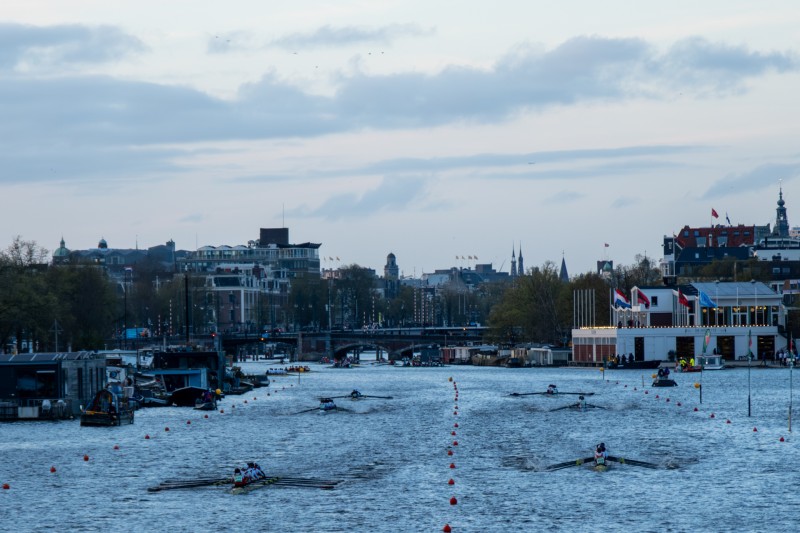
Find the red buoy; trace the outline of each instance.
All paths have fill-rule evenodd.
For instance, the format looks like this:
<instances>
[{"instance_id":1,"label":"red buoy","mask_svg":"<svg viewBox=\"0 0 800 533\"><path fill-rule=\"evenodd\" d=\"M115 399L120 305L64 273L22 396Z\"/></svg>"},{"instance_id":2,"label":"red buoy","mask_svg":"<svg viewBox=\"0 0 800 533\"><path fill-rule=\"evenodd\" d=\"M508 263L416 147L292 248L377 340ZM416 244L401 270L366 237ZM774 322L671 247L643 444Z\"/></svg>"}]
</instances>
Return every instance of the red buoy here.
<instances>
[{"instance_id":1,"label":"red buoy","mask_svg":"<svg viewBox=\"0 0 800 533\"><path fill-rule=\"evenodd\" d=\"M114 450L119 450L119 446L118 445L114 445L114 449L113 447Z\"/></svg>"},{"instance_id":2,"label":"red buoy","mask_svg":"<svg viewBox=\"0 0 800 533\"><path fill-rule=\"evenodd\" d=\"M457 441L453 441L453 445L456 446L458 445L458 442Z\"/></svg>"},{"instance_id":3,"label":"red buoy","mask_svg":"<svg viewBox=\"0 0 800 533\"><path fill-rule=\"evenodd\" d=\"M459 427L458 424L459 423L454 423L454 427L457 427L455 428Z\"/></svg>"},{"instance_id":4,"label":"red buoy","mask_svg":"<svg viewBox=\"0 0 800 533\"><path fill-rule=\"evenodd\" d=\"M256 399L257 401L257 397L253 397L254 402Z\"/></svg>"},{"instance_id":5,"label":"red buoy","mask_svg":"<svg viewBox=\"0 0 800 533\"><path fill-rule=\"evenodd\" d=\"M456 415L459 413L456 411L455 410L453 414Z\"/></svg>"},{"instance_id":6,"label":"red buoy","mask_svg":"<svg viewBox=\"0 0 800 533\"><path fill-rule=\"evenodd\" d=\"M454 485L455 482L454 481L451 477L448 481L448 485Z\"/></svg>"},{"instance_id":7,"label":"red buoy","mask_svg":"<svg viewBox=\"0 0 800 533\"><path fill-rule=\"evenodd\" d=\"M730 424L731 422L728 418L726 421L727 424Z\"/></svg>"},{"instance_id":8,"label":"red buoy","mask_svg":"<svg viewBox=\"0 0 800 533\"><path fill-rule=\"evenodd\" d=\"M449 524L445 524L445 525L442 530L445 533L451 533L451 526L450 528Z\"/></svg>"},{"instance_id":9,"label":"red buoy","mask_svg":"<svg viewBox=\"0 0 800 533\"><path fill-rule=\"evenodd\" d=\"M451 463L450 466L451 469L455 469L456 467L454 463Z\"/></svg>"},{"instance_id":10,"label":"red buoy","mask_svg":"<svg viewBox=\"0 0 800 533\"><path fill-rule=\"evenodd\" d=\"M710 416L710 418L715 418L715 417L714 413L711 413Z\"/></svg>"},{"instance_id":11,"label":"red buoy","mask_svg":"<svg viewBox=\"0 0 800 533\"><path fill-rule=\"evenodd\" d=\"M146 434L144 438L147 440L151 439L150 438L149 434Z\"/></svg>"},{"instance_id":12,"label":"red buoy","mask_svg":"<svg viewBox=\"0 0 800 533\"><path fill-rule=\"evenodd\" d=\"M450 505L455 505L457 504L457 500L453 495L450 500Z\"/></svg>"},{"instance_id":13,"label":"red buoy","mask_svg":"<svg viewBox=\"0 0 800 533\"><path fill-rule=\"evenodd\" d=\"M448 450L447 454L448 456L452 456L453 455L453 451L452 450Z\"/></svg>"},{"instance_id":14,"label":"red buoy","mask_svg":"<svg viewBox=\"0 0 800 533\"><path fill-rule=\"evenodd\" d=\"M244 403L247 404L248 402L248 400L244 400Z\"/></svg>"},{"instance_id":15,"label":"red buoy","mask_svg":"<svg viewBox=\"0 0 800 533\"><path fill-rule=\"evenodd\" d=\"M695 406L694 411L697 412L698 410L697 406L696 408Z\"/></svg>"},{"instance_id":16,"label":"red buoy","mask_svg":"<svg viewBox=\"0 0 800 533\"><path fill-rule=\"evenodd\" d=\"M658 394L654 397L657 399L659 399L660 396Z\"/></svg>"},{"instance_id":17,"label":"red buoy","mask_svg":"<svg viewBox=\"0 0 800 533\"><path fill-rule=\"evenodd\" d=\"M205 418L207 419L208 418L208 414L205 414L204 417Z\"/></svg>"},{"instance_id":18,"label":"red buoy","mask_svg":"<svg viewBox=\"0 0 800 533\"><path fill-rule=\"evenodd\" d=\"M779 440L779 442L784 442L785 440L783 436L781 436Z\"/></svg>"},{"instance_id":19,"label":"red buoy","mask_svg":"<svg viewBox=\"0 0 800 533\"><path fill-rule=\"evenodd\" d=\"M170 428L169 427L165 427L165 432L169 432L170 430Z\"/></svg>"},{"instance_id":20,"label":"red buoy","mask_svg":"<svg viewBox=\"0 0 800 533\"><path fill-rule=\"evenodd\" d=\"M50 467L50 472L53 473L55 473L56 472L56 468L53 466Z\"/></svg>"},{"instance_id":21,"label":"red buoy","mask_svg":"<svg viewBox=\"0 0 800 533\"><path fill-rule=\"evenodd\" d=\"M646 395L649 394L649 391L645 390L644 392Z\"/></svg>"},{"instance_id":22,"label":"red buoy","mask_svg":"<svg viewBox=\"0 0 800 533\"><path fill-rule=\"evenodd\" d=\"M756 426L755 428L754 426L753 431L753 432L757 432L758 431Z\"/></svg>"},{"instance_id":23,"label":"red buoy","mask_svg":"<svg viewBox=\"0 0 800 533\"><path fill-rule=\"evenodd\" d=\"M191 420L187 420L187 425L190 425L191 424Z\"/></svg>"},{"instance_id":24,"label":"red buoy","mask_svg":"<svg viewBox=\"0 0 800 533\"><path fill-rule=\"evenodd\" d=\"M665 399L666 402L670 402L670 399L668 398Z\"/></svg>"},{"instance_id":25,"label":"red buoy","mask_svg":"<svg viewBox=\"0 0 800 533\"><path fill-rule=\"evenodd\" d=\"M84 461L89 461L89 457L88 455L84 455L83 458Z\"/></svg>"},{"instance_id":26,"label":"red buoy","mask_svg":"<svg viewBox=\"0 0 800 533\"><path fill-rule=\"evenodd\" d=\"M222 414L224 414L224 409L220 409L219 413L220 412Z\"/></svg>"},{"instance_id":27,"label":"red buoy","mask_svg":"<svg viewBox=\"0 0 800 533\"><path fill-rule=\"evenodd\" d=\"M680 407L681 405L682 407L682 403L681 402L677 402L677 403L676 405Z\"/></svg>"},{"instance_id":28,"label":"red buoy","mask_svg":"<svg viewBox=\"0 0 800 533\"><path fill-rule=\"evenodd\" d=\"M455 436L457 434L455 433L457 432L453 431L452 430L451 435Z\"/></svg>"},{"instance_id":29,"label":"red buoy","mask_svg":"<svg viewBox=\"0 0 800 533\"><path fill-rule=\"evenodd\" d=\"M8 490L10 489L10 485L8 483L4 483L2 486L2 487L4 490Z\"/></svg>"}]
</instances>

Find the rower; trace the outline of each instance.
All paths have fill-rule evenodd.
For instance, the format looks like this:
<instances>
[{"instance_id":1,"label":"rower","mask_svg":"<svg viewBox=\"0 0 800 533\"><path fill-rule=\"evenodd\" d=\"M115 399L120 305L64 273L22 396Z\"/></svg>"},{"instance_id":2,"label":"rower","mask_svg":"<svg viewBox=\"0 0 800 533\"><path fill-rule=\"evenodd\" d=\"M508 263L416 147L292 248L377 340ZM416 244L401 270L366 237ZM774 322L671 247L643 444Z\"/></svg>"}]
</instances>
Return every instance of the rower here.
<instances>
[{"instance_id":1,"label":"rower","mask_svg":"<svg viewBox=\"0 0 800 533\"><path fill-rule=\"evenodd\" d=\"M355 389L351 392L350 396L354 399L359 398L363 395L356 389Z\"/></svg>"},{"instance_id":2,"label":"rower","mask_svg":"<svg viewBox=\"0 0 800 533\"><path fill-rule=\"evenodd\" d=\"M241 471L240 468L236 467L234 473L233 479L235 487L236 486L242 486L245 482L244 476Z\"/></svg>"},{"instance_id":3,"label":"rower","mask_svg":"<svg viewBox=\"0 0 800 533\"><path fill-rule=\"evenodd\" d=\"M555 384L549 384L546 393L549 394L557 394L558 392L557 388Z\"/></svg>"},{"instance_id":4,"label":"rower","mask_svg":"<svg viewBox=\"0 0 800 533\"><path fill-rule=\"evenodd\" d=\"M604 443L601 442L596 448L594 456L595 465L605 465L608 455Z\"/></svg>"},{"instance_id":5,"label":"rower","mask_svg":"<svg viewBox=\"0 0 800 533\"><path fill-rule=\"evenodd\" d=\"M588 405L583 395L578 396L580 401L579 400L578 407L582 410L586 410Z\"/></svg>"}]
</instances>

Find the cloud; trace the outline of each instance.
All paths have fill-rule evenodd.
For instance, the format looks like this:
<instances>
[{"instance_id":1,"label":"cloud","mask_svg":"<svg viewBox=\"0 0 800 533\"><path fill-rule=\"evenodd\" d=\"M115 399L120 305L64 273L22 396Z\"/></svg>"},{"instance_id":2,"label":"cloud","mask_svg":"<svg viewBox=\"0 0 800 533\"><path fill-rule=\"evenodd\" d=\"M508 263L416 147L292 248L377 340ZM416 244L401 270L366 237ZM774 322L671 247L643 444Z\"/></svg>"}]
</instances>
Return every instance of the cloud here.
<instances>
[{"instance_id":1,"label":"cloud","mask_svg":"<svg viewBox=\"0 0 800 533\"><path fill-rule=\"evenodd\" d=\"M0 71L13 69L24 65L28 67L61 67L67 64L102 63L116 60L146 50L145 46L139 39L111 26L100 26L92 27L74 24L41 27L11 23L0 23Z\"/></svg>"},{"instance_id":2,"label":"cloud","mask_svg":"<svg viewBox=\"0 0 800 533\"><path fill-rule=\"evenodd\" d=\"M764 186L774 186L780 179L787 182L800 176L800 163L785 163L781 164L767 164L758 166L744 173L738 174L729 174L712 184L700 198L704 199L715 199L751 191L763 190Z\"/></svg>"},{"instance_id":3,"label":"cloud","mask_svg":"<svg viewBox=\"0 0 800 533\"><path fill-rule=\"evenodd\" d=\"M382 44L387 45L400 38L433 35L435 31L424 29L414 24L392 24L376 28L367 28L350 26L334 27L327 25L319 28L311 32L290 34L271 41L270 46L292 50L314 48L341 47L362 44Z\"/></svg>"},{"instance_id":4,"label":"cloud","mask_svg":"<svg viewBox=\"0 0 800 533\"><path fill-rule=\"evenodd\" d=\"M617 209L627 207L631 205L635 205L639 202L635 198L627 196L620 196L613 201L611 205L611 209Z\"/></svg>"},{"instance_id":5,"label":"cloud","mask_svg":"<svg viewBox=\"0 0 800 533\"><path fill-rule=\"evenodd\" d=\"M360 196L353 193L340 194L332 197L316 208L301 207L287 211L290 216L315 217L332 220L355 217L366 217L374 213L389 211L394 212L406 212L410 210L420 210L425 204L424 192L426 188L425 181L422 177L405 177L401 178L385 179L375 188L367 191Z\"/></svg>"},{"instance_id":6,"label":"cloud","mask_svg":"<svg viewBox=\"0 0 800 533\"><path fill-rule=\"evenodd\" d=\"M672 98L674 84L690 84L699 91L727 93L734 87L744 90L747 79L774 71L797 70L798 62L795 53L764 53L716 44L697 38L681 41L662 55L644 40L586 36L573 38L550 50L521 45L488 69L452 66L434 74L411 72L374 76L359 72L339 75L337 92L330 96L313 95L285 81L271 70L256 82L243 85L234 101L216 98L190 87L163 85L98 76L27 77L19 72L0 83L0 134L4 140L0 153L13 154L13 164L0 169L0 181L30 180L29 172L44 159L64 170L73 163L72 153L102 162L128 151L126 162L139 156L138 168L169 171L176 170L169 154L152 148L164 144L307 137L369 129L417 128L468 123L499 123L527 111L579 103L632 98ZM36 50L49 50L40 60L93 61L111 60L141 49L141 42L111 27L57 26L42 28L5 24L10 34L2 37L0 66L11 67ZM467 166L517 165L516 155L483 154L469 158L413 159L382 161L362 172L426 171ZM590 152L523 153L518 164L597 156ZM687 147L628 147L619 157L634 157L632 151L679 150ZM407 34L416 30L386 25L372 36ZM119 164L106 169L108 180L129 172ZM338 33L318 31L314 35L331 38ZM609 151L598 156L606 159L615 155Z\"/></svg>"},{"instance_id":7,"label":"cloud","mask_svg":"<svg viewBox=\"0 0 800 533\"><path fill-rule=\"evenodd\" d=\"M582 193L571 191L559 191L549 196L545 199L543 203L548 204L559 204L563 205L573 203L585 197L586 195Z\"/></svg>"}]
</instances>

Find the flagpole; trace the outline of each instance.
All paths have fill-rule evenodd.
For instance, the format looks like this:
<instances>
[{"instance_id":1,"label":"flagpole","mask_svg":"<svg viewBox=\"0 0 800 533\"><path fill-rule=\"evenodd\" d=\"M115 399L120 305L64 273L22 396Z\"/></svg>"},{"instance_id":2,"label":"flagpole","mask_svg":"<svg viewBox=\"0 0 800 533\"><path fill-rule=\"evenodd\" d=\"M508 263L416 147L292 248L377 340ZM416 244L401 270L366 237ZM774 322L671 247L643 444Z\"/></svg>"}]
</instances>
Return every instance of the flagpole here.
<instances>
[{"instance_id":1,"label":"flagpole","mask_svg":"<svg viewBox=\"0 0 800 533\"><path fill-rule=\"evenodd\" d=\"M752 351L752 345L751 330L749 333L748 365L748 417L752 416L751 415L751 373Z\"/></svg>"},{"instance_id":2,"label":"flagpole","mask_svg":"<svg viewBox=\"0 0 800 533\"><path fill-rule=\"evenodd\" d=\"M791 333L789 333L789 346L788 351L790 374L790 397L788 419L788 430L791 434L792 412L792 402L793 396L792 377L792 373L794 365L794 358L792 348Z\"/></svg>"}]
</instances>

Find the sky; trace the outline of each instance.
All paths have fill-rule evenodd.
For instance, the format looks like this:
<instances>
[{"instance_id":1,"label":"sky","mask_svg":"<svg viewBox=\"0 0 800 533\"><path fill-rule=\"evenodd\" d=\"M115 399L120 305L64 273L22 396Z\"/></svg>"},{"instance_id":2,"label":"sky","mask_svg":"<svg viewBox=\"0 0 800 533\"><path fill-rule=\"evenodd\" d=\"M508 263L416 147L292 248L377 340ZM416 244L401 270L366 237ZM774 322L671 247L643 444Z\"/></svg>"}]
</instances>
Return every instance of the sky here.
<instances>
[{"instance_id":1,"label":"sky","mask_svg":"<svg viewBox=\"0 0 800 533\"><path fill-rule=\"evenodd\" d=\"M179 249L244 244L259 237L259 228L288 227L291 243L319 242L323 268L356 264L382 271L389 253L394 253L403 276L415 276L438 269L490 263L498 270L509 271L512 252L523 254L526 269L565 259L570 276L593 271L599 259L632 266L638 256L661 259L663 238L688 225L774 223L778 190L783 189L790 225L800 225L800 144L800 11L795 0L609 1L299 1L3 0L0 13L0 249L19 235L53 252L63 237L69 249L91 249L103 237L111 248L147 248L173 239Z\"/></svg>"}]
</instances>

